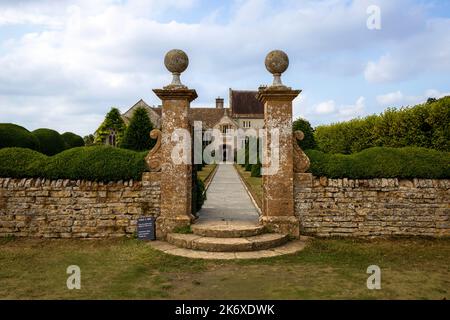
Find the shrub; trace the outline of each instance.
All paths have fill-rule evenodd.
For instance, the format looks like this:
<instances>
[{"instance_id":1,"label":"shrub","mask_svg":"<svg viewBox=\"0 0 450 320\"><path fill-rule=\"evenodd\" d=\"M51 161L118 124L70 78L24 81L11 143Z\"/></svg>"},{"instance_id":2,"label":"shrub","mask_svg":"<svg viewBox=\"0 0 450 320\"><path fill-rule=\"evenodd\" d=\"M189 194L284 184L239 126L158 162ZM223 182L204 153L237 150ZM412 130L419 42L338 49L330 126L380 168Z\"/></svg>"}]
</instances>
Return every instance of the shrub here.
<instances>
[{"instance_id":1,"label":"shrub","mask_svg":"<svg viewBox=\"0 0 450 320\"><path fill-rule=\"evenodd\" d=\"M35 150L39 150L39 142L37 138L30 132L26 129L20 126L14 124L8 123L0 123L0 148L14 147L27 148Z\"/></svg>"},{"instance_id":2,"label":"shrub","mask_svg":"<svg viewBox=\"0 0 450 320\"><path fill-rule=\"evenodd\" d=\"M46 163L48 157L41 153L27 148L17 148L6 148L0 149L0 177L10 177L14 178L37 177L43 176L42 166Z\"/></svg>"},{"instance_id":3,"label":"shrub","mask_svg":"<svg viewBox=\"0 0 450 320\"><path fill-rule=\"evenodd\" d=\"M261 163L258 162L257 164L253 164L251 168L251 177L261 177Z\"/></svg>"},{"instance_id":4,"label":"shrub","mask_svg":"<svg viewBox=\"0 0 450 320\"><path fill-rule=\"evenodd\" d=\"M390 147L401 147L412 146L428 148L444 151L450 151L450 96L435 101L431 100L427 103L401 109L389 108L380 115L374 115L361 119L354 119L350 121L317 127L315 131L315 138L320 151L331 153L339 153L348 154L358 152L364 149L377 146Z\"/></svg>"},{"instance_id":5,"label":"shrub","mask_svg":"<svg viewBox=\"0 0 450 320\"><path fill-rule=\"evenodd\" d=\"M94 147L81 147L70 149L55 156L51 157L51 161L48 162L44 169L44 174L46 178L55 179L63 178L72 179L78 179L108 181L127 179L140 179L146 168L145 157L146 153L140 153L122 149L105 146L96 146Z\"/></svg>"},{"instance_id":6,"label":"shrub","mask_svg":"<svg viewBox=\"0 0 450 320\"><path fill-rule=\"evenodd\" d=\"M120 145L123 148L129 149L137 151L149 150L154 146L155 142L154 140L150 138L150 131L154 128L149 118L147 111L142 107L140 107L135 110L128 126L125 131L124 136Z\"/></svg>"},{"instance_id":7,"label":"shrub","mask_svg":"<svg viewBox=\"0 0 450 320\"><path fill-rule=\"evenodd\" d=\"M51 157L46 156L38 152L22 148L6 148L0 150L0 176L5 177L19 178L26 177L38 177L52 179L71 179L75 180L82 179L94 181L114 181L132 179L139 180L146 169L146 165L145 160L146 152L138 152L105 146L94 146L90 147L79 147L67 150Z\"/></svg>"},{"instance_id":8,"label":"shrub","mask_svg":"<svg viewBox=\"0 0 450 320\"><path fill-rule=\"evenodd\" d=\"M194 181L194 187L192 191L193 212L194 214L200 210L202 208L203 204L206 199L206 195L204 182L201 179L197 178Z\"/></svg>"},{"instance_id":9,"label":"shrub","mask_svg":"<svg viewBox=\"0 0 450 320\"><path fill-rule=\"evenodd\" d=\"M311 163L310 172L316 176L325 176L331 178L351 178L355 179L374 178L431 178L435 179L446 178L450 178L450 153L416 147L393 148L385 147L373 147L352 155L334 154L329 154L314 150L307 150L306 153L310 159Z\"/></svg>"},{"instance_id":10,"label":"shrub","mask_svg":"<svg viewBox=\"0 0 450 320\"><path fill-rule=\"evenodd\" d=\"M51 156L61 152L66 149L66 145L64 140L60 134L57 131L49 129L43 128L42 129L38 129L32 132L39 141L40 146L39 151L44 154Z\"/></svg>"},{"instance_id":11,"label":"shrub","mask_svg":"<svg viewBox=\"0 0 450 320\"><path fill-rule=\"evenodd\" d=\"M302 141L298 141L299 146L304 150L307 149L315 149L317 147L314 135L314 131L311 125L307 120L300 118L299 118L293 122L293 131L301 130L304 134L304 138Z\"/></svg>"},{"instance_id":12,"label":"shrub","mask_svg":"<svg viewBox=\"0 0 450 320\"><path fill-rule=\"evenodd\" d=\"M71 132L66 132L61 135L66 145L66 149L74 148L77 147L81 147L85 145L85 143L82 137L75 134Z\"/></svg>"}]
</instances>

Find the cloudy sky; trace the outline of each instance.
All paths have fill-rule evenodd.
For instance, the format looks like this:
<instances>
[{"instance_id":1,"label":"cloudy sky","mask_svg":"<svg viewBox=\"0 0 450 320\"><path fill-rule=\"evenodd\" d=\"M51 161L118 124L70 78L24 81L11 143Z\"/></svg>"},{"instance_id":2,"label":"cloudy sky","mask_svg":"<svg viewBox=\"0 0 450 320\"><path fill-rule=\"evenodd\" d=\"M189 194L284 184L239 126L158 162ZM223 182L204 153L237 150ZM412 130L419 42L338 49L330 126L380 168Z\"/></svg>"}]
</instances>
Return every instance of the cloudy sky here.
<instances>
[{"instance_id":1,"label":"cloudy sky","mask_svg":"<svg viewBox=\"0 0 450 320\"><path fill-rule=\"evenodd\" d=\"M141 98L151 105L161 103L151 90L168 84L172 78L163 65L164 53L173 48L180 48L188 53L191 63L181 79L186 85L197 90L199 98L192 104L197 107L213 106L215 97L222 96L228 105L228 89L254 89L273 80L263 65L265 56L270 50L281 49L289 53L290 67L282 77L285 84L304 91L294 102L294 115L308 118L315 126L380 112L389 106L409 105L424 101L429 97L439 97L450 93L450 1L398 0L274 0L225 1L197 0L108 0L52 1L0 0L0 122L14 122L31 130L41 127L53 128L61 132L70 131L83 135L94 132L110 107L115 106L125 111ZM373 22L373 4L380 9L381 29L367 28L367 21Z\"/></svg>"}]
</instances>

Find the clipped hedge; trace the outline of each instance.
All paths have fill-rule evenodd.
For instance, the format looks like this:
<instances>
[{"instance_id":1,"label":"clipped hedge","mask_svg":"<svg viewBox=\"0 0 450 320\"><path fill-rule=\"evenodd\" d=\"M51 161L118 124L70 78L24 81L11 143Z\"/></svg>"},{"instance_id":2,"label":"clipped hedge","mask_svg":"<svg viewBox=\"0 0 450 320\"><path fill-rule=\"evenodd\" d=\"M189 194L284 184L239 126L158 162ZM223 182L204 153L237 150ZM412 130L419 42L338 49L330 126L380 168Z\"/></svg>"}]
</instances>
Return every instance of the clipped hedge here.
<instances>
[{"instance_id":1,"label":"clipped hedge","mask_svg":"<svg viewBox=\"0 0 450 320\"><path fill-rule=\"evenodd\" d=\"M81 179L95 181L114 181L130 179L140 180L143 173L146 169L145 156L148 152L138 152L105 146L94 146L90 147L80 147L67 150L50 157L29 149L21 148L5 148L0 150L0 177L22 178L29 177L38 177L52 179L69 179L76 180Z\"/></svg>"},{"instance_id":2,"label":"clipped hedge","mask_svg":"<svg viewBox=\"0 0 450 320\"><path fill-rule=\"evenodd\" d=\"M39 141L40 146L39 151L44 154L50 156L54 155L63 151L66 149L66 143L62 137L57 131L50 129L45 128L41 128L36 130L32 132L36 137Z\"/></svg>"},{"instance_id":3,"label":"clipped hedge","mask_svg":"<svg viewBox=\"0 0 450 320\"><path fill-rule=\"evenodd\" d=\"M314 150L306 150L305 152L311 160L310 172L316 176L325 176L329 178L347 178L358 179L381 178L428 178L433 179L450 178L450 152L442 152L430 149L415 147L394 148L382 147L373 147L351 155L335 154L329 154Z\"/></svg>"},{"instance_id":4,"label":"clipped hedge","mask_svg":"<svg viewBox=\"0 0 450 320\"><path fill-rule=\"evenodd\" d=\"M16 147L27 148L35 150L39 150L39 142L37 138L29 131L23 127L15 124L7 123L0 123L0 149L5 148L12 147Z\"/></svg>"},{"instance_id":5,"label":"clipped hedge","mask_svg":"<svg viewBox=\"0 0 450 320\"><path fill-rule=\"evenodd\" d=\"M61 135L66 145L66 149L85 146L85 143L82 137L75 134L71 132L66 132Z\"/></svg>"},{"instance_id":6,"label":"clipped hedge","mask_svg":"<svg viewBox=\"0 0 450 320\"><path fill-rule=\"evenodd\" d=\"M318 126L314 133L318 150L329 153L339 153L348 154L358 152L364 149L377 146L384 147L404 147L411 146L427 148L450 152L450 96L411 107L397 109L389 108L380 115L372 115L365 118L352 120L328 125Z\"/></svg>"}]
</instances>

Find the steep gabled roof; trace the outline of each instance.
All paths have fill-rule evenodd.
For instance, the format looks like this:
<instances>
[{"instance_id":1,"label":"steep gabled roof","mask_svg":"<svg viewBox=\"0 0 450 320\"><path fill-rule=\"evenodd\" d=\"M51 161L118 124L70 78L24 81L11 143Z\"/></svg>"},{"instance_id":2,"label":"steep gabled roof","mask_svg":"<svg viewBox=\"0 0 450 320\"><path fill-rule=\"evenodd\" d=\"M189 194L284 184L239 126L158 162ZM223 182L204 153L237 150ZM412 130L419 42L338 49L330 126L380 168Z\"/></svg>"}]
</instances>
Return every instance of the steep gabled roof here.
<instances>
[{"instance_id":1,"label":"steep gabled roof","mask_svg":"<svg viewBox=\"0 0 450 320\"><path fill-rule=\"evenodd\" d=\"M234 90L230 89L230 105L231 111L233 116L246 116L246 115L259 118L263 118L264 114L264 107L262 103L256 98L258 91L252 91Z\"/></svg>"},{"instance_id":2,"label":"steep gabled roof","mask_svg":"<svg viewBox=\"0 0 450 320\"><path fill-rule=\"evenodd\" d=\"M189 117L192 125L194 121L202 121L203 128L208 129L213 127L216 123L218 123L223 116L226 115L227 109L225 108L190 108L189 113Z\"/></svg>"}]
</instances>

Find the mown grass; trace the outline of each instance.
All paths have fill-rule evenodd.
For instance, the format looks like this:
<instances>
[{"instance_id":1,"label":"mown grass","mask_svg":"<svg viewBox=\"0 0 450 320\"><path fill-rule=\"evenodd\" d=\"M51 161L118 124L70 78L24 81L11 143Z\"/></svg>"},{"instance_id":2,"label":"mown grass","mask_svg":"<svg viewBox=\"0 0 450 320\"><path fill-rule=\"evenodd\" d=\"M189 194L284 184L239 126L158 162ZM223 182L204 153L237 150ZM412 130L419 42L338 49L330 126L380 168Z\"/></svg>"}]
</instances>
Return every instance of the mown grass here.
<instances>
[{"instance_id":1,"label":"mown grass","mask_svg":"<svg viewBox=\"0 0 450 320\"><path fill-rule=\"evenodd\" d=\"M245 167L244 169L241 165L235 165L235 167L238 172L257 203L260 208L262 207L262 178L260 177L253 177L251 176L251 172L245 171Z\"/></svg>"},{"instance_id":2,"label":"mown grass","mask_svg":"<svg viewBox=\"0 0 450 320\"><path fill-rule=\"evenodd\" d=\"M196 260L166 255L153 249L144 242L128 239L86 241L78 240L27 240L10 238L0 240L0 299L204 299L440 299L449 298L450 286L450 240L404 239L378 240L315 239L301 252L294 255L258 260L214 261ZM81 290L68 290L66 286L66 268L70 265L78 265L81 269ZM367 267L374 264L381 268L382 290L367 290Z\"/></svg>"}]
</instances>

